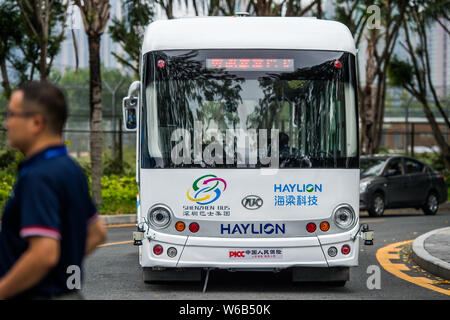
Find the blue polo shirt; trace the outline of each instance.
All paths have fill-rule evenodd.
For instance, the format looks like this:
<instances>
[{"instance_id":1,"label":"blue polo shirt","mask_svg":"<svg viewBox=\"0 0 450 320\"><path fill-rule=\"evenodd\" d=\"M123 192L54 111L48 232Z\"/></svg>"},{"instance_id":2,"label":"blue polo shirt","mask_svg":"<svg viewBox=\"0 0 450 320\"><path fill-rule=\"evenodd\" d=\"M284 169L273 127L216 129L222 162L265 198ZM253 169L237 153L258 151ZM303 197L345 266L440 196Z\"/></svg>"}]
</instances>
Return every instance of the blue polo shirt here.
<instances>
[{"instance_id":1,"label":"blue polo shirt","mask_svg":"<svg viewBox=\"0 0 450 320\"><path fill-rule=\"evenodd\" d=\"M6 274L28 248L27 238L33 236L40 236L53 238L60 241L60 259L58 263L41 282L20 296L35 295L53 295L69 292L67 278L74 275L74 268L68 266L77 266L82 271L82 262L85 252L87 229L88 224L97 218L97 210L89 194L88 182L80 166L68 156L65 146L61 145L47 148L27 159L19 165L19 174L9 198L6 203L2 217L2 222L0 234L0 278Z\"/></svg>"}]
</instances>

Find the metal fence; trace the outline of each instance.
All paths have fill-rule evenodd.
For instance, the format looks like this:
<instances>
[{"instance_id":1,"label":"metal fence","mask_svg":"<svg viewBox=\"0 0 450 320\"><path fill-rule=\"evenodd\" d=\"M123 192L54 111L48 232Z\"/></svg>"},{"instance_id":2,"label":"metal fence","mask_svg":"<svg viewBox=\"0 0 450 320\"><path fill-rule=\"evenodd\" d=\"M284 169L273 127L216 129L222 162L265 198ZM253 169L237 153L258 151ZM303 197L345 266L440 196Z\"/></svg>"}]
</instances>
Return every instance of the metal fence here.
<instances>
[{"instance_id":1,"label":"metal fence","mask_svg":"<svg viewBox=\"0 0 450 320\"><path fill-rule=\"evenodd\" d=\"M104 125L103 134L103 150L105 158L115 158L120 156L123 160L129 160L135 157L136 141L136 134L133 132L125 132L118 130L120 118L116 118L116 129L113 128L113 118L106 116L103 120ZM89 119L85 118L84 123L80 122L76 127L72 121L63 132L63 138L68 148L69 153L76 158L89 158L89 152L90 148L89 143L90 134L89 125ZM0 131L0 150L7 148L7 142L4 127ZM132 155L129 154L131 151Z\"/></svg>"},{"instance_id":2,"label":"metal fence","mask_svg":"<svg viewBox=\"0 0 450 320\"><path fill-rule=\"evenodd\" d=\"M124 154L125 161L135 157L136 139L136 134L133 132L122 132L122 100L127 94L129 83L121 82L113 85L103 82L102 90L103 130L103 144L104 156L107 158L113 158L120 154ZM69 114L63 134L64 139L71 155L77 158L84 158L89 159L89 139L90 135L89 122L90 115L89 104L89 89L88 84L84 85L58 85L65 92L68 102ZM2 124L6 114L7 106L7 101L0 98L0 120ZM6 149L7 145L4 126L2 125L0 129L0 150Z\"/></svg>"},{"instance_id":3,"label":"metal fence","mask_svg":"<svg viewBox=\"0 0 450 320\"><path fill-rule=\"evenodd\" d=\"M414 156L415 153L434 152L439 152L435 138L424 112L422 104L412 97L407 94L404 90L397 88L389 88L387 92L387 96L385 104L385 110L381 144L380 148L389 151L400 152ZM449 144L450 138L450 130L446 125L443 116L436 106L434 106L432 97L429 97L432 112L440 128L442 134ZM448 89L443 87L436 87L436 91L440 94L440 100L445 115L448 119L450 115L450 93Z\"/></svg>"},{"instance_id":4,"label":"metal fence","mask_svg":"<svg viewBox=\"0 0 450 320\"><path fill-rule=\"evenodd\" d=\"M400 129L396 129L397 123L389 123L391 124L384 123L384 128L392 126L390 129L384 129L382 133L382 138L380 148L387 151L398 153L403 153L413 156L418 153L440 152L439 151L434 135L429 127L428 123L409 123L408 127L405 131L404 124L399 125ZM446 127L442 132L448 144L450 140L450 132ZM442 124L440 128L444 128Z\"/></svg>"}]
</instances>

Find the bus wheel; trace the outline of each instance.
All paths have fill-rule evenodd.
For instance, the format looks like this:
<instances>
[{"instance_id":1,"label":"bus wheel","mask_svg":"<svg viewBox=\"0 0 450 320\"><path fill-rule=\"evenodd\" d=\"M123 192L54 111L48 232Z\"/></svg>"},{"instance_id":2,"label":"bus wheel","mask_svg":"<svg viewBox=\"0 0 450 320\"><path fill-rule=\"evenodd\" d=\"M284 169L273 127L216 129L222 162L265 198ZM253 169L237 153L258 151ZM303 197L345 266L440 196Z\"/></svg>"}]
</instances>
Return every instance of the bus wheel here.
<instances>
[{"instance_id":1,"label":"bus wheel","mask_svg":"<svg viewBox=\"0 0 450 320\"><path fill-rule=\"evenodd\" d=\"M439 204L437 196L434 192L430 192L427 197L426 201L422 208L422 209L426 215L434 215L437 213L439 206Z\"/></svg>"},{"instance_id":2,"label":"bus wheel","mask_svg":"<svg viewBox=\"0 0 450 320\"><path fill-rule=\"evenodd\" d=\"M323 285L329 284L333 286L345 286L346 281L350 279L350 268L348 267L309 267L293 267L292 270L292 282L319 282Z\"/></svg>"},{"instance_id":3,"label":"bus wheel","mask_svg":"<svg viewBox=\"0 0 450 320\"><path fill-rule=\"evenodd\" d=\"M383 215L385 208L385 202L383 194L379 193L375 193L370 203L368 210L369 216L374 217L379 217Z\"/></svg>"},{"instance_id":4,"label":"bus wheel","mask_svg":"<svg viewBox=\"0 0 450 320\"><path fill-rule=\"evenodd\" d=\"M333 287L344 287L346 285L346 281L344 280L342 281L333 281L326 283L329 285Z\"/></svg>"},{"instance_id":5,"label":"bus wheel","mask_svg":"<svg viewBox=\"0 0 450 320\"><path fill-rule=\"evenodd\" d=\"M186 269L181 269L167 268L162 270L160 269L156 270L150 267L143 267L143 279L145 283L153 284L154 283L173 282L196 281L201 281L201 269L196 269L192 268Z\"/></svg>"}]
</instances>

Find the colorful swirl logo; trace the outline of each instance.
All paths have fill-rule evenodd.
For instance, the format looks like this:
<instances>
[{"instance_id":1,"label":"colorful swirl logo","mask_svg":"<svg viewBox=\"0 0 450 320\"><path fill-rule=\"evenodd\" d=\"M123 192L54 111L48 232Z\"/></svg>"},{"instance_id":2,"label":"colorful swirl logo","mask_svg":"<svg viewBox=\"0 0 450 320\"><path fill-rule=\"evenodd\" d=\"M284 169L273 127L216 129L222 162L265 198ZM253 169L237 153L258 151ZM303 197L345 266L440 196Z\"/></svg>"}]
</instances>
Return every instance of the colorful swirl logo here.
<instances>
[{"instance_id":1,"label":"colorful swirl logo","mask_svg":"<svg viewBox=\"0 0 450 320\"><path fill-rule=\"evenodd\" d=\"M217 200L226 189L227 185L226 181L214 175L205 175L199 178L193 183L192 187L194 196L191 198L191 191L190 187L187 191L187 195L188 199L197 203L201 205L206 205L211 203Z\"/></svg>"}]
</instances>

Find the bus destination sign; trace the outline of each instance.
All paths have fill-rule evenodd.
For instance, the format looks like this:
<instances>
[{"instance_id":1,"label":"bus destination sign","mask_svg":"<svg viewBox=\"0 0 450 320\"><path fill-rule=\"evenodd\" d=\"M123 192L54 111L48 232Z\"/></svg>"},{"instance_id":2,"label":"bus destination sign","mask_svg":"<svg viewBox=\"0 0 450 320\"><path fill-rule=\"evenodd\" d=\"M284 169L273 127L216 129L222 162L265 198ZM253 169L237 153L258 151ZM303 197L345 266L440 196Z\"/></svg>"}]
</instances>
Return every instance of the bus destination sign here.
<instances>
[{"instance_id":1,"label":"bus destination sign","mask_svg":"<svg viewBox=\"0 0 450 320\"><path fill-rule=\"evenodd\" d=\"M206 59L206 69L218 69L230 71L294 71L294 59L273 59L245 58L241 59L233 58L213 58L211 59Z\"/></svg>"}]
</instances>

